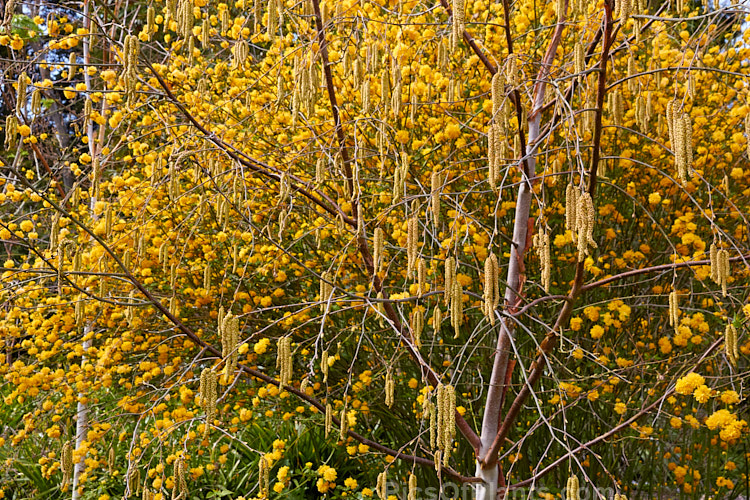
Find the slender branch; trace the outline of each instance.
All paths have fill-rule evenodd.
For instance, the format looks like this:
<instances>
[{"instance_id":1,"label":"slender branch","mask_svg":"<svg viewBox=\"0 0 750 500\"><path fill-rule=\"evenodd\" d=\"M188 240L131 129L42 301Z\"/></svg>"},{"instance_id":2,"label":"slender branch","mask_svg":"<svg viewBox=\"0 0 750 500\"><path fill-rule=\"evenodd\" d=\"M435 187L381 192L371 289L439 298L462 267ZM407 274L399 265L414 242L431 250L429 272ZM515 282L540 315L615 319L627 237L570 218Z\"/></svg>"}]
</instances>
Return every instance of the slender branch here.
<instances>
[{"instance_id":1,"label":"slender branch","mask_svg":"<svg viewBox=\"0 0 750 500\"><path fill-rule=\"evenodd\" d=\"M581 286L580 291L583 293L619 280L644 274L687 267L710 265L710 260L705 260L689 261L666 264L628 271L592 283L586 284ZM750 258L750 254L730 257L729 262L736 262L741 261L745 262Z\"/></svg>"},{"instance_id":2,"label":"slender branch","mask_svg":"<svg viewBox=\"0 0 750 500\"><path fill-rule=\"evenodd\" d=\"M497 462L499 451L518 415L525 401L531 393L531 389L541 376L546 365L546 357L556 344L555 339L560 328L570 316L576 298L580 296L584 272L584 262L578 262L576 269L576 275L569 295L569 299L564 305L553 327L541 343L538 356L531 366L527 382L519 392L508 411L501 428L498 432L487 454L482 457L485 468ZM597 93L597 101L592 160L589 179L588 191L593 197L596 187L597 169L601 151L602 117L604 98L606 91L606 67L612 41L613 22L610 3L605 0L605 6L602 51L599 72L599 81Z\"/></svg>"}]
</instances>

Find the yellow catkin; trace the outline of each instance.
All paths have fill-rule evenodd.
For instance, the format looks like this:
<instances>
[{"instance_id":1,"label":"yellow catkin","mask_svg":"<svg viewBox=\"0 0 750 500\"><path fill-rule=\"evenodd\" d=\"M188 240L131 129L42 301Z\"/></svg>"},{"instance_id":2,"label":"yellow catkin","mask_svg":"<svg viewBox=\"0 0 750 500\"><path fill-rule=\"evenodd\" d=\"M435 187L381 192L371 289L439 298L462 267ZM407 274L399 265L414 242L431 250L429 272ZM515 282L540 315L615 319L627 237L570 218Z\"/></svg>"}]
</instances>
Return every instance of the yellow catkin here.
<instances>
[{"instance_id":1,"label":"yellow catkin","mask_svg":"<svg viewBox=\"0 0 750 500\"><path fill-rule=\"evenodd\" d=\"M441 330L442 320L442 311L439 306L435 306L434 313L433 311L432 321L433 331L436 333Z\"/></svg>"},{"instance_id":2,"label":"yellow catkin","mask_svg":"<svg viewBox=\"0 0 750 500\"><path fill-rule=\"evenodd\" d=\"M16 106L16 112L19 116L23 116L26 105L27 95L27 89L29 81L28 75L24 72L18 77L17 83Z\"/></svg>"},{"instance_id":3,"label":"yellow catkin","mask_svg":"<svg viewBox=\"0 0 750 500\"><path fill-rule=\"evenodd\" d=\"M444 275L445 279L444 298L444 303L446 306L450 304L451 299L453 290L453 284L455 280L456 272L456 267L455 260L452 256L445 259L445 270Z\"/></svg>"},{"instance_id":4,"label":"yellow catkin","mask_svg":"<svg viewBox=\"0 0 750 500\"><path fill-rule=\"evenodd\" d=\"M717 262L719 282L722 288L722 293L725 298L727 295L727 282L731 272L729 260L729 254L727 250L722 249L717 252Z\"/></svg>"},{"instance_id":5,"label":"yellow catkin","mask_svg":"<svg viewBox=\"0 0 750 500\"><path fill-rule=\"evenodd\" d=\"M172 500L186 500L188 495L186 476L186 466L184 457L180 456L174 463L174 478L172 494Z\"/></svg>"},{"instance_id":6,"label":"yellow catkin","mask_svg":"<svg viewBox=\"0 0 750 500\"><path fill-rule=\"evenodd\" d=\"M347 439L348 429L348 423L347 410L344 406L341 411L339 418L340 422L339 434L340 440L344 441Z\"/></svg>"},{"instance_id":7,"label":"yellow catkin","mask_svg":"<svg viewBox=\"0 0 750 500\"><path fill-rule=\"evenodd\" d=\"M265 455L261 455L259 462L259 480L258 478L260 494L264 497L268 495L269 487L269 465Z\"/></svg>"},{"instance_id":8,"label":"yellow catkin","mask_svg":"<svg viewBox=\"0 0 750 500\"><path fill-rule=\"evenodd\" d=\"M394 381L392 373L389 368L386 374L385 381L385 404L390 408L392 407L394 400Z\"/></svg>"},{"instance_id":9,"label":"yellow catkin","mask_svg":"<svg viewBox=\"0 0 750 500\"><path fill-rule=\"evenodd\" d=\"M206 414L205 434L207 434L216 414L216 405L218 397L217 388L217 374L210 368L205 368L201 371L199 392L200 398L200 404Z\"/></svg>"},{"instance_id":10,"label":"yellow catkin","mask_svg":"<svg viewBox=\"0 0 750 500\"><path fill-rule=\"evenodd\" d=\"M725 353L728 360L733 367L736 368L739 359L738 336L737 328L731 323L726 325L725 334Z\"/></svg>"},{"instance_id":11,"label":"yellow catkin","mask_svg":"<svg viewBox=\"0 0 750 500\"><path fill-rule=\"evenodd\" d=\"M321 273L320 288L321 311L326 312L328 302L330 301L333 293L332 277L328 271Z\"/></svg>"},{"instance_id":12,"label":"yellow catkin","mask_svg":"<svg viewBox=\"0 0 750 500\"><path fill-rule=\"evenodd\" d=\"M453 19L451 39L451 49L454 53L457 50L459 42L463 36L463 33L465 29L465 0L453 0L452 4L453 12Z\"/></svg>"},{"instance_id":13,"label":"yellow catkin","mask_svg":"<svg viewBox=\"0 0 750 500\"><path fill-rule=\"evenodd\" d=\"M504 90L505 80L502 72L498 71L493 76L491 82L491 95L493 111L493 122L501 118L500 113L501 113L504 97Z\"/></svg>"},{"instance_id":14,"label":"yellow catkin","mask_svg":"<svg viewBox=\"0 0 750 500\"><path fill-rule=\"evenodd\" d=\"M321 359L321 373L323 374L324 378L324 383L327 383L328 378L329 368L328 358L329 358L327 349L322 352Z\"/></svg>"},{"instance_id":15,"label":"yellow catkin","mask_svg":"<svg viewBox=\"0 0 750 500\"><path fill-rule=\"evenodd\" d=\"M494 253L490 253L485 262L484 273L484 315L490 320L490 324L494 326L496 320L495 309L499 303L499 296L498 281L497 276L499 272L498 260Z\"/></svg>"},{"instance_id":16,"label":"yellow catkin","mask_svg":"<svg viewBox=\"0 0 750 500\"><path fill-rule=\"evenodd\" d=\"M455 390L453 386L440 384L437 389L437 427L436 431L437 435L437 447L442 452L443 464L447 465L452 449L456 431L455 426L455 415L456 401Z\"/></svg>"},{"instance_id":17,"label":"yellow catkin","mask_svg":"<svg viewBox=\"0 0 750 500\"><path fill-rule=\"evenodd\" d=\"M18 118L14 115L11 114L6 117L5 130L5 140L4 144L7 149L11 149L15 147L17 143L18 125Z\"/></svg>"},{"instance_id":18,"label":"yellow catkin","mask_svg":"<svg viewBox=\"0 0 750 500\"><path fill-rule=\"evenodd\" d=\"M626 495L617 493L613 498L613 500L628 500L626 496Z\"/></svg>"},{"instance_id":19,"label":"yellow catkin","mask_svg":"<svg viewBox=\"0 0 750 500\"><path fill-rule=\"evenodd\" d=\"M236 370L238 358L238 354L237 350L239 341L239 318L229 313L222 321L221 335L222 345L222 355L225 360L225 379L229 380L230 375Z\"/></svg>"},{"instance_id":20,"label":"yellow catkin","mask_svg":"<svg viewBox=\"0 0 750 500\"><path fill-rule=\"evenodd\" d=\"M440 192L442 188L442 181L441 176L439 172L433 172L431 176L431 208L433 221L436 225L440 220Z\"/></svg>"},{"instance_id":21,"label":"yellow catkin","mask_svg":"<svg viewBox=\"0 0 750 500\"><path fill-rule=\"evenodd\" d=\"M574 241L575 243L575 233L577 226L576 220L579 192L579 190L570 182L566 188L565 216L566 214L565 225L565 229L573 231Z\"/></svg>"},{"instance_id":22,"label":"yellow catkin","mask_svg":"<svg viewBox=\"0 0 750 500\"><path fill-rule=\"evenodd\" d=\"M456 279L454 279L451 300L451 324L454 329L454 339L458 338L460 333L460 329L463 323L463 291L461 283Z\"/></svg>"},{"instance_id":23,"label":"yellow catkin","mask_svg":"<svg viewBox=\"0 0 750 500\"><path fill-rule=\"evenodd\" d=\"M545 291L548 293L551 279L550 239L549 234L545 228L534 235L533 240L533 244L538 256L540 262L541 276L541 284Z\"/></svg>"},{"instance_id":24,"label":"yellow catkin","mask_svg":"<svg viewBox=\"0 0 750 500\"><path fill-rule=\"evenodd\" d=\"M585 70L585 56L583 44L580 42L576 42L574 50L574 73L578 75L578 80L580 81L582 74Z\"/></svg>"},{"instance_id":25,"label":"yellow catkin","mask_svg":"<svg viewBox=\"0 0 750 500\"><path fill-rule=\"evenodd\" d=\"M421 298L424 292L429 289L429 283L427 283L427 269L426 264L424 259L420 257L417 260L417 285L418 287L417 296Z\"/></svg>"},{"instance_id":26,"label":"yellow catkin","mask_svg":"<svg viewBox=\"0 0 750 500\"><path fill-rule=\"evenodd\" d=\"M676 329L679 325L679 315L680 315L678 303L678 295L676 291L672 291L669 295L669 321L670 325Z\"/></svg>"},{"instance_id":27,"label":"yellow catkin","mask_svg":"<svg viewBox=\"0 0 750 500\"><path fill-rule=\"evenodd\" d=\"M418 254L419 241L418 243L419 235L419 223L418 218L416 215L407 220L407 276L413 276L413 275Z\"/></svg>"},{"instance_id":28,"label":"yellow catkin","mask_svg":"<svg viewBox=\"0 0 750 500\"><path fill-rule=\"evenodd\" d=\"M326 404L325 415L325 422L324 426L325 432L325 436L328 437L332 428L333 416L333 412L332 408L330 404Z\"/></svg>"},{"instance_id":29,"label":"yellow catkin","mask_svg":"<svg viewBox=\"0 0 750 500\"><path fill-rule=\"evenodd\" d=\"M408 495L407 500L417 500L417 476L410 472L408 482Z\"/></svg>"},{"instance_id":30,"label":"yellow catkin","mask_svg":"<svg viewBox=\"0 0 750 500\"><path fill-rule=\"evenodd\" d=\"M281 387L288 386L291 380L293 363L291 347L291 336L287 336L279 339L277 345L277 369L279 369L279 378Z\"/></svg>"},{"instance_id":31,"label":"yellow catkin","mask_svg":"<svg viewBox=\"0 0 750 500\"><path fill-rule=\"evenodd\" d=\"M377 478L376 488L376 492L378 496L381 500L387 500L387 473L384 471L379 474Z\"/></svg>"},{"instance_id":32,"label":"yellow catkin","mask_svg":"<svg viewBox=\"0 0 750 500\"><path fill-rule=\"evenodd\" d=\"M377 273L382 271L383 262L384 242L384 232L381 227L377 227L374 231L373 240L373 264L375 272Z\"/></svg>"},{"instance_id":33,"label":"yellow catkin","mask_svg":"<svg viewBox=\"0 0 750 500\"><path fill-rule=\"evenodd\" d=\"M410 315L410 326L412 331L414 344L417 348L421 348L422 345L421 340L421 335L424 329L424 318L422 310L420 308L416 308Z\"/></svg>"},{"instance_id":34,"label":"yellow catkin","mask_svg":"<svg viewBox=\"0 0 750 500\"><path fill-rule=\"evenodd\" d=\"M716 244L712 243L710 246L709 256L710 258L710 278L717 284L719 283L718 264L718 252Z\"/></svg>"},{"instance_id":35,"label":"yellow catkin","mask_svg":"<svg viewBox=\"0 0 750 500\"><path fill-rule=\"evenodd\" d=\"M750 113L748 113L745 117L744 124L746 143L746 153L750 158Z\"/></svg>"},{"instance_id":36,"label":"yellow catkin","mask_svg":"<svg viewBox=\"0 0 750 500\"><path fill-rule=\"evenodd\" d=\"M70 441L66 441L63 445L60 456L60 467L63 474L62 484L66 485L69 483L72 476L73 468L72 449Z\"/></svg>"},{"instance_id":37,"label":"yellow catkin","mask_svg":"<svg viewBox=\"0 0 750 500\"><path fill-rule=\"evenodd\" d=\"M566 489L566 500L580 500L580 492L579 481L577 476L573 475L568 478Z\"/></svg>"}]
</instances>

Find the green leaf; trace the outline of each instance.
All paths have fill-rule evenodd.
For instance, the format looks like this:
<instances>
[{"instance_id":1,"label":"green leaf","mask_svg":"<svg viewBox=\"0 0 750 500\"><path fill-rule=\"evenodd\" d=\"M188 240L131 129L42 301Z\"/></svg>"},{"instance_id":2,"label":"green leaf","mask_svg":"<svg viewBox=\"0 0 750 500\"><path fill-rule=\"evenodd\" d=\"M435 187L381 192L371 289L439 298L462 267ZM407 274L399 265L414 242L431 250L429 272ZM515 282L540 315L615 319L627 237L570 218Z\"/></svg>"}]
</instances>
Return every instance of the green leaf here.
<instances>
[{"instance_id":1,"label":"green leaf","mask_svg":"<svg viewBox=\"0 0 750 500\"><path fill-rule=\"evenodd\" d=\"M11 24L11 32L18 35L21 38L28 41L37 41L38 39L39 28L30 17L23 14L17 14L13 16Z\"/></svg>"}]
</instances>

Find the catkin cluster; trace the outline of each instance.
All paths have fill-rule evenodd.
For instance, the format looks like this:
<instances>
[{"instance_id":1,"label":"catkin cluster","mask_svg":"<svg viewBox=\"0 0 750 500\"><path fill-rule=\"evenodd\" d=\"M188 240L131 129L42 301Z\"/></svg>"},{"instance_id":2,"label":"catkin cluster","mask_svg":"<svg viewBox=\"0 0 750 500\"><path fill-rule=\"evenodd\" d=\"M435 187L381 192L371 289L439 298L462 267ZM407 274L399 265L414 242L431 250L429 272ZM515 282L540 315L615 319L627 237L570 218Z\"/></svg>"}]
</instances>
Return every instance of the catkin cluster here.
<instances>
[{"instance_id":1,"label":"catkin cluster","mask_svg":"<svg viewBox=\"0 0 750 500\"><path fill-rule=\"evenodd\" d=\"M389 368L386 373L385 382L385 404L390 408L392 407L394 400L394 391L395 387L394 380L392 373Z\"/></svg>"},{"instance_id":2,"label":"catkin cluster","mask_svg":"<svg viewBox=\"0 0 750 500\"><path fill-rule=\"evenodd\" d=\"M550 238L548 232L545 227L542 230L534 235L532 241L533 245L537 252L541 268L541 280L542 286L547 293L549 289L551 278Z\"/></svg>"},{"instance_id":3,"label":"catkin cluster","mask_svg":"<svg viewBox=\"0 0 750 500\"><path fill-rule=\"evenodd\" d=\"M376 488L376 492L378 496L381 500L387 500L387 472L385 471L379 474L377 478Z\"/></svg>"},{"instance_id":4,"label":"catkin cluster","mask_svg":"<svg viewBox=\"0 0 750 500\"><path fill-rule=\"evenodd\" d=\"M244 64L248 57L249 53L249 46L246 40L241 39L233 45L232 50L231 49L232 54L233 68L236 69L243 67Z\"/></svg>"},{"instance_id":5,"label":"catkin cluster","mask_svg":"<svg viewBox=\"0 0 750 500\"><path fill-rule=\"evenodd\" d=\"M725 334L725 351L727 359L734 368L737 368L737 364L739 359L738 334L736 327L731 323L726 325Z\"/></svg>"},{"instance_id":6,"label":"catkin cluster","mask_svg":"<svg viewBox=\"0 0 750 500\"><path fill-rule=\"evenodd\" d=\"M296 124L297 116L302 109L309 116L314 112L314 108L318 98L318 90L321 85L320 74L315 63L315 55L311 52L308 57L298 56L294 58L294 90L292 98L292 114L293 124Z\"/></svg>"},{"instance_id":7,"label":"catkin cluster","mask_svg":"<svg viewBox=\"0 0 750 500\"><path fill-rule=\"evenodd\" d=\"M677 329L679 325L679 318L680 312L678 304L678 295L676 291L672 291L669 295L669 325Z\"/></svg>"},{"instance_id":8,"label":"catkin cluster","mask_svg":"<svg viewBox=\"0 0 750 500\"><path fill-rule=\"evenodd\" d=\"M19 124L18 119L14 114L10 114L6 117L5 128L5 138L4 145L6 149L10 149L14 148L17 144L17 137Z\"/></svg>"},{"instance_id":9,"label":"catkin cluster","mask_svg":"<svg viewBox=\"0 0 750 500\"><path fill-rule=\"evenodd\" d=\"M723 249L717 249L716 245L712 244L709 251L710 259L710 276L713 281L721 286L723 295L725 298L727 295L727 280L730 275L731 270L729 260L729 254L727 250Z\"/></svg>"},{"instance_id":10,"label":"catkin cluster","mask_svg":"<svg viewBox=\"0 0 750 500\"><path fill-rule=\"evenodd\" d=\"M674 101L670 101L667 105L666 110L666 118L670 142L675 155L675 161L680 181L683 185L687 183L688 179L688 175L693 163L692 138L692 124L688 114L674 108L676 105Z\"/></svg>"},{"instance_id":11,"label":"catkin cluster","mask_svg":"<svg viewBox=\"0 0 750 500\"><path fill-rule=\"evenodd\" d=\"M645 97L639 94L636 99L635 110L635 115L636 123L641 131L645 134L648 130L648 124L652 116L653 111L652 96L651 92L647 92Z\"/></svg>"},{"instance_id":12,"label":"catkin cluster","mask_svg":"<svg viewBox=\"0 0 750 500\"><path fill-rule=\"evenodd\" d=\"M287 336L279 339L277 345L277 357L276 368L280 370L280 373L279 377L281 386L288 386L291 379L293 358L291 348L291 336Z\"/></svg>"},{"instance_id":13,"label":"catkin cluster","mask_svg":"<svg viewBox=\"0 0 750 500\"><path fill-rule=\"evenodd\" d=\"M747 143L746 145L747 151L747 156L750 157L750 113L748 113L745 117L744 123L745 129L745 135Z\"/></svg>"},{"instance_id":14,"label":"catkin cluster","mask_svg":"<svg viewBox=\"0 0 750 500\"><path fill-rule=\"evenodd\" d=\"M452 4L453 12L453 18L451 38L451 49L454 53L457 50L459 42L463 36L463 33L465 29L465 0L453 0Z\"/></svg>"},{"instance_id":15,"label":"catkin cluster","mask_svg":"<svg viewBox=\"0 0 750 500\"><path fill-rule=\"evenodd\" d=\"M407 276L413 276L418 255L419 241L419 223L418 216L415 215L407 220Z\"/></svg>"},{"instance_id":16,"label":"catkin cluster","mask_svg":"<svg viewBox=\"0 0 750 500\"><path fill-rule=\"evenodd\" d=\"M63 445L60 456L60 464L61 470L63 474L62 483L63 485L67 485L70 481L73 471L73 466L72 449L70 441L66 441Z\"/></svg>"},{"instance_id":17,"label":"catkin cluster","mask_svg":"<svg viewBox=\"0 0 750 500\"><path fill-rule=\"evenodd\" d=\"M619 90L615 90L608 94L608 108L610 112L613 122L617 127L622 126L623 122L624 114L624 102L622 94Z\"/></svg>"},{"instance_id":18,"label":"catkin cluster","mask_svg":"<svg viewBox=\"0 0 750 500\"><path fill-rule=\"evenodd\" d=\"M498 259L494 253L490 253L485 261L484 274L483 313L489 319L490 324L494 326L496 319L495 310L498 306L500 301L499 268Z\"/></svg>"},{"instance_id":19,"label":"catkin cluster","mask_svg":"<svg viewBox=\"0 0 750 500\"><path fill-rule=\"evenodd\" d=\"M578 251L578 260L583 261L592 248L597 248L597 244L593 239L593 232L595 215L595 211L592 198L588 192L580 194L578 189L571 182L566 189L566 229L572 230L573 240L577 245Z\"/></svg>"},{"instance_id":20,"label":"catkin cluster","mask_svg":"<svg viewBox=\"0 0 750 500\"><path fill-rule=\"evenodd\" d=\"M133 103L135 96L137 81L137 63L140 49L140 45L138 37L134 35L127 35L124 41L124 45L123 49L124 59L122 78L125 84L126 92L128 103Z\"/></svg>"},{"instance_id":21,"label":"catkin cluster","mask_svg":"<svg viewBox=\"0 0 750 500\"><path fill-rule=\"evenodd\" d=\"M174 480L172 492L172 500L183 500L187 499L188 495L186 476L187 465L185 463L184 457L180 456L174 463Z\"/></svg>"},{"instance_id":22,"label":"catkin cluster","mask_svg":"<svg viewBox=\"0 0 750 500\"><path fill-rule=\"evenodd\" d=\"M200 378L199 394L200 396L200 405L206 413L206 417L205 434L207 434L216 414L218 394L217 391L217 374L210 368L204 368L201 373Z\"/></svg>"},{"instance_id":23,"label":"catkin cluster","mask_svg":"<svg viewBox=\"0 0 750 500\"><path fill-rule=\"evenodd\" d=\"M573 475L568 478L566 488L566 500L580 500L580 494L579 481L577 476Z\"/></svg>"},{"instance_id":24,"label":"catkin cluster","mask_svg":"<svg viewBox=\"0 0 750 500\"><path fill-rule=\"evenodd\" d=\"M418 500L417 493L417 478L415 474L411 473L410 472L408 482L408 493L407 500Z\"/></svg>"},{"instance_id":25,"label":"catkin cluster","mask_svg":"<svg viewBox=\"0 0 750 500\"><path fill-rule=\"evenodd\" d=\"M441 453L444 465L448 465L456 432L455 423L456 399L454 386L439 384L437 390L437 398L436 407L437 411L436 420L436 434L437 446Z\"/></svg>"},{"instance_id":26,"label":"catkin cluster","mask_svg":"<svg viewBox=\"0 0 750 500\"><path fill-rule=\"evenodd\" d=\"M225 365L224 370L225 380L229 380L229 377L233 374L237 367L238 355L237 349L239 341L239 318L230 312L219 322L220 334L222 345L222 355L225 360Z\"/></svg>"}]
</instances>

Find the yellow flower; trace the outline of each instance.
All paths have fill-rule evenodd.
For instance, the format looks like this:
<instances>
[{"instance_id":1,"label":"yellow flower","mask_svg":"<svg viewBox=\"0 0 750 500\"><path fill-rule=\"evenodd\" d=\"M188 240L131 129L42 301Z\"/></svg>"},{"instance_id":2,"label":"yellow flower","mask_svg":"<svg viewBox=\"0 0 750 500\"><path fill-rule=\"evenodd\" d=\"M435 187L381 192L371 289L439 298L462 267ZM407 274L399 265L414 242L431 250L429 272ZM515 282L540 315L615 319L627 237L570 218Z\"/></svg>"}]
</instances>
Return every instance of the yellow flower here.
<instances>
[{"instance_id":1,"label":"yellow flower","mask_svg":"<svg viewBox=\"0 0 750 500\"><path fill-rule=\"evenodd\" d=\"M21 136L26 137L30 136L31 130L29 126L24 124L18 127L18 132Z\"/></svg>"},{"instance_id":2,"label":"yellow flower","mask_svg":"<svg viewBox=\"0 0 750 500\"><path fill-rule=\"evenodd\" d=\"M615 409L614 407L615 412L621 415L625 413L627 410L625 403L619 402L615 404Z\"/></svg>"},{"instance_id":3,"label":"yellow flower","mask_svg":"<svg viewBox=\"0 0 750 500\"><path fill-rule=\"evenodd\" d=\"M739 402L739 396L736 391L730 390L722 392L720 397L721 401L726 404L735 404Z\"/></svg>"},{"instance_id":4,"label":"yellow flower","mask_svg":"<svg viewBox=\"0 0 750 500\"><path fill-rule=\"evenodd\" d=\"M693 397L700 403L706 403L710 399L711 395L711 389L705 385L701 385L694 390Z\"/></svg>"},{"instance_id":5,"label":"yellow flower","mask_svg":"<svg viewBox=\"0 0 750 500\"><path fill-rule=\"evenodd\" d=\"M270 339L264 338L259 341L255 344L253 349L256 354L264 354L267 350L270 343Z\"/></svg>"},{"instance_id":6,"label":"yellow flower","mask_svg":"<svg viewBox=\"0 0 750 500\"><path fill-rule=\"evenodd\" d=\"M689 395L693 393L697 387L702 386L705 382L705 378L695 372L691 372L677 381L675 388L675 392L679 394L685 395Z\"/></svg>"},{"instance_id":7,"label":"yellow flower","mask_svg":"<svg viewBox=\"0 0 750 500\"><path fill-rule=\"evenodd\" d=\"M345 486L350 489L354 489L357 487L358 483L356 479L350 477L345 480L344 483Z\"/></svg>"},{"instance_id":8,"label":"yellow flower","mask_svg":"<svg viewBox=\"0 0 750 500\"><path fill-rule=\"evenodd\" d=\"M660 203L662 199L660 194L658 192L654 192L649 195L648 200L649 204L652 205L656 205Z\"/></svg>"},{"instance_id":9,"label":"yellow flower","mask_svg":"<svg viewBox=\"0 0 750 500\"><path fill-rule=\"evenodd\" d=\"M23 48L24 44L23 40L17 35L14 35L14 37L10 44L13 50L20 50Z\"/></svg>"}]
</instances>

